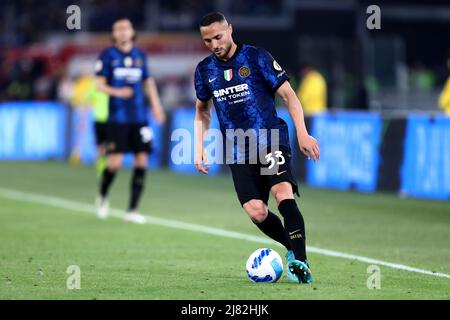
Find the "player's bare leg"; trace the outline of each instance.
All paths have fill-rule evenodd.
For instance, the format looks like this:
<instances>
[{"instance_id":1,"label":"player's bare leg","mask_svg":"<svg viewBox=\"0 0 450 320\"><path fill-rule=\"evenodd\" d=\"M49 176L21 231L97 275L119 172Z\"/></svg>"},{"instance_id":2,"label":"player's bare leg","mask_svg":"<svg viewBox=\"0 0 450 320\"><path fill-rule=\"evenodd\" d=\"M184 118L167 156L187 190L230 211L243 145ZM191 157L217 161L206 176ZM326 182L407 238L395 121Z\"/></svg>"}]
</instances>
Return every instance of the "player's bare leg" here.
<instances>
[{"instance_id":1,"label":"player's bare leg","mask_svg":"<svg viewBox=\"0 0 450 320\"><path fill-rule=\"evenodd\" d=\"M97 215L100 219L105 219L109 213L109 209L108 192L117 172L120 168L123 162L123 154L119 153L116 153L108 155L107 160L107 166L104 170L101 178L99 194L96 199Z\"/></svg>"},{"instance_id":2,"label":"player's bare leg","mask_svg":"<svg viewBox=\"0 0 450 320\"><path fill-rule=\"evenodd\" d=\"M298 282L305 283L312 283L312 277L309 268L306 255L306 247L305 243L306 239L305 234L305 229L303 217L295 201L292 186L289 182L281 182L271 187L271 192L275 198L280 212L284 219L284 227L293 251L293 255L288 252L286 256L288 266L288 277L292 280L296 280L292 275L298 276L297 277Z\"/></svg>"},{"instance_id":3,"label":"player's bare leg","mask_svg":"<svg viewBox=\"0 0 450 320\"><path fill-rule=\"evenodd\" d=\"M131 181L130 188L130 200L128 209L124 216L124 220L142 224L146 221L145 217L139 213L137 209L138 203L144 187L145 175L148 163L148 154L145 152L140 152L135 154L134 163L134 168Z\"/></svg>"},{"instance_id":4,"label":"player's bare leg","mask_svg":"<svg viewBox=\"0 0 450 320\"><path fill-rule=\"evenodd\" d=\"M287 250L291 250L291 246L284 228L281 221L278 216L273 213L269 211L267 206L262 200L256 199L252 199L244 204L243 207L246 212L250 218L259 229L269 237L285 246Z\"/></svg>"}]
</instances>

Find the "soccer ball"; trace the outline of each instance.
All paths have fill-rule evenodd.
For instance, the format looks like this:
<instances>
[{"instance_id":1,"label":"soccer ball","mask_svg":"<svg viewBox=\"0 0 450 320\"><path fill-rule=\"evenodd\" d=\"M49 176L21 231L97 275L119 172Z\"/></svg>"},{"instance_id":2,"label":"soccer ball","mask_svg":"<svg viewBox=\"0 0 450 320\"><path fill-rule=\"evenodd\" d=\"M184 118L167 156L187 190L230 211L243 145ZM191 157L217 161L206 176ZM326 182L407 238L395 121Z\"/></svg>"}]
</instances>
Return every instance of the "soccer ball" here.
<instances>
[{"instance_id":1,"label":"soccer ball","mask_svg":"<svg viewBox=\"0 0 450 320\"><path fill-rule=\"evenodd\" d=\"M279 254L275 251L269 248L260 248L253 252L249 257L246 263L246 268L247 274L251 281L256 283L261 282L275 282L281 277L283 270L283 263L281 258Z\"/></svg>"}]
</instances>

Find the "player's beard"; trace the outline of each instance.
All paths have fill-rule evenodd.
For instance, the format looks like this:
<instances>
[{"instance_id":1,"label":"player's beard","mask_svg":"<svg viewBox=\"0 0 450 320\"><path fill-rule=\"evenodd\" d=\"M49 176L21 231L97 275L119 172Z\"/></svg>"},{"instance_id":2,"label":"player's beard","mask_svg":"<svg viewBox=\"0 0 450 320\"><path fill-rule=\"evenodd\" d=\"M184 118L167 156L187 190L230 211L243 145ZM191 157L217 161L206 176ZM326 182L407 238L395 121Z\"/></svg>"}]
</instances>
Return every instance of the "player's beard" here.
<instances>
[{"instance_id":1,"label":"player's beard","mask_svg":"<svg viewBox=\"0 0 450 320\"><path fill-rule=\"evenodd\" d=\"M223 59L227 57L231 49L232 45L231 41L229 44L225 46L223 53L220 55L216 53L215 52L216 56L220 59Z\"/></svg>"}]
</instances>

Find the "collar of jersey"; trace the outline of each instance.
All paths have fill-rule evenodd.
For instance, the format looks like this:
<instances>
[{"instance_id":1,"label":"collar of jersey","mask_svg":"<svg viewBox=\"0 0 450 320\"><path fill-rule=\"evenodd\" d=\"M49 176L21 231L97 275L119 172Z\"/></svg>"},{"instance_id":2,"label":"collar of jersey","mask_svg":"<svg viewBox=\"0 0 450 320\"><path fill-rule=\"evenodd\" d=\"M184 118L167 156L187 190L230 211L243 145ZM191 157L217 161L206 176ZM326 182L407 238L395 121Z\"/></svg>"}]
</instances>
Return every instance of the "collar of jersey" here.
<instances>
[{"instance_id":1,"label":"collar of jersey","mask_svg":"<svg viewBox=\"0 0 450 320\"><path fill-rule=\"evenodd\" d=\"M239 42L236 42L237 47L235 52L231 58L229 60L225 61L221 60L214 55L213 55L216 60L220 63L223 64L227 64L233 61L237 56L240 52L243 46L243 44Z\"/></svg>"},{"instance_id":2,"label":"collar of jersey","mask_svg":"<svg viewBox=\"0 0 450 320\"><path fill-rule=\"evenodd\" d=\"M121 54L127 56L125 55L130 55L133 50L134 50L134 46L132 47L130 51L126 52L121 51L117 46L113 46L114 49Z\"/></svg>"}]
</instances>

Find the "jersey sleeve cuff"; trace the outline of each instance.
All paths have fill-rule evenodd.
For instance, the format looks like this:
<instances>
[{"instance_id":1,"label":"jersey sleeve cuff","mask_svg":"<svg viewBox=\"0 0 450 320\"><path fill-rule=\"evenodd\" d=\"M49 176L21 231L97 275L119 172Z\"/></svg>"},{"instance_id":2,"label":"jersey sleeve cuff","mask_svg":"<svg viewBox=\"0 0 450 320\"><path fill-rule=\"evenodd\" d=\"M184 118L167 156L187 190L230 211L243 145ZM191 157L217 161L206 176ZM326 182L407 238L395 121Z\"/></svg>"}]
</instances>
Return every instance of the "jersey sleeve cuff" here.
<instances>
[{"instance_id":1,"label":"jersey sleeve cuff","mask_svg":"<svg viewBox=\"0 0 450 320\"><path fill-rule=\"evenodd\" d=\"M284 84L285 81L290 81L290 78L288 76L284 76L284 77L280 79L280 80L273 89L274 92L276 92L282 84Z\"/></svg>"},{"instance_id":2,"label":"jersey sleeve cuff","mask_svg":"<svg viewBox=\"0 0 450 320\"><path fill-rule=\"evenodd\" d=\"M211 96L207 98L201 97L198 95L196 95L197 99L203 102L208 102L211 98Z\"/></svg>"}]
</instances>

